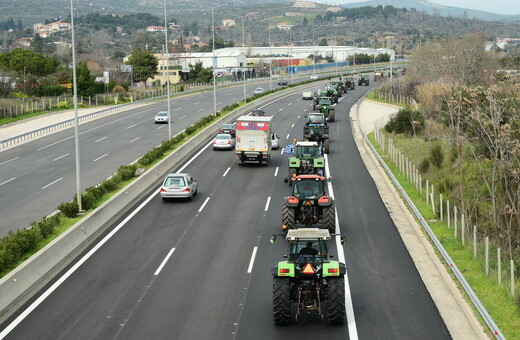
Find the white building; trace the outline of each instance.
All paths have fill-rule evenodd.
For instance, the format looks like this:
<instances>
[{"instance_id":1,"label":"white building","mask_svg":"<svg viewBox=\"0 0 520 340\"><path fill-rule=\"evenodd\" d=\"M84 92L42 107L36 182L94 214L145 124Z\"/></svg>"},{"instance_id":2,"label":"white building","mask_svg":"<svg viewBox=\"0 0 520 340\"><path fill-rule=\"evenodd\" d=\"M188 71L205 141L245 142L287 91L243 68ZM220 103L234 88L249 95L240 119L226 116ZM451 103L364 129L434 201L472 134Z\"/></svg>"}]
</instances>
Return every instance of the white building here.
<instances>
[{"instance_id":1,"label":"white building","mask_svg":"<svg viewBox=\"0 0 520 340\"><path fill-rule=\"evenodd\" d=\"M223 19L222 22L222 26L229 27L236 26L236 23L234 19Z\"/></svg>"},{"instance_id":2,"label":"white building","mask_svg":"<svg viewBox=\"0 0 520 340\"><path fill-rule=\"evenodd\" d=\"M306 8L317 8L318 6L319 5L315 2L309 1L296 0L294 4L293 3L293 7Z\"/></svg>"},{"instance_id":3,"label":"white building","mask_svg":"<svg viewBox=\"0 0 520 340\"><path fill-rule=\"evenodd\" d=\"M71 24L66 22L52 22L54 23L45 24L41 24L41 23L33 25L34 34L37 34L44 38L45 38L49 36L54 33L61 31L70 30L71 28Z\"/></svg>"},{"instance_id":4,"label":"white building","mask_svg":"<svg viewBox=\"0 0 520 340\"><path fill-rule=\"evenodd\" d=\"M148 26L146 29L146 31L151 32L163 32L164 34L165 30L165 27L161 26Z\"/></svg>"},{"instance_id":5,"label":"white building","mask_svg":"<svg viewBox=\"0 0 520 340\"><path fill-rule=\"evenodd\" d=\"M238 68L246 66L246 57L241 46L240 48L227 48L215 50L215 64L213 61L213 52L191 53L185 53L175 54L174 57L178 60L178 64L183 65L188 65L190 64L194 65L199 62L202 62L202 66L205 68L216 66L214 67L218 69L229 68Z\"/></svg>"},{"instance_id":6,"label":"white building","mask_svg":"<svg viewBox=\"0 0 520 340\"><path fill-rule=\"evenodd\" d=\"M294 25L291 24L286 22L281 22L283 23L277 23L276 25L278 29L283 30L291 30Z\"/></svg>"}]
</instances>

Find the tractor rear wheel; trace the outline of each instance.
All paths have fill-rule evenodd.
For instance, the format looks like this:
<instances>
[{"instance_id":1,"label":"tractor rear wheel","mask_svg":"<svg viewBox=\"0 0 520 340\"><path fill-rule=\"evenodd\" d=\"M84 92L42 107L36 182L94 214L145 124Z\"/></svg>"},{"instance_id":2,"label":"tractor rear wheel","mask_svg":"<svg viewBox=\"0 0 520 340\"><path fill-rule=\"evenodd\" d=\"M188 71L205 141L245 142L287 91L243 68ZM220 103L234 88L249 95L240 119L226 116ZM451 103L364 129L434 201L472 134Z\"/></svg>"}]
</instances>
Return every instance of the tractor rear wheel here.
<instances>
[{"instance_id":1,"label":"tractor rear wheel","mask_svg":"<svg viewBox=\"0 0 520 340\"><path fill-rule=\"evenodd\" d=\"M322 226L327 229L328 229L331 234L335 232L336 228L335 217L335 207L333 202L329 207L324 207L323 210L323 215Z\"/></svg>"},{"instance_id":2,"label":"tractor rear wheel","mask_svg":"<svg viewBox=\"0 0 520 340\"><path fill-rule=\"evenodd\" d=\"M328 287L327 291L328 319L329 324L334 325L339 325L344 324L345 320L346 313L345 304L345 288L344 277L338 277L334 278L327 278Z\"/></svg>"},{"instance_id":3,"label":"tractor rear wheel","mask_svg":"<svg viewBox=\"0 0 520 340\"><path fill-rule=\"evenodd\" d=\"M295 168L289 168L288 177L289 175L289 184L292 185L292 179L293 177L297 176L297 169Z\"/></svg>"},{"instance_id":4,"label":"tractor rear wheel","mask_svg":"<svg viewBox=\"0 0 520 340\"><path fill-rule=\"evenodd\" d=\"M296 227L295 214L295 209L287 206L286 202L284 202L282 206L282 224L284 224L287 228L288 229L293 229Z\"/></svg>"},{"instance_id":5,"label":"tractor rear wheel","mask_svg":"<svg viewBox=\"0 0 520 340\"><path fill-rule=\"evenodd\" d=\"M329 154L329 140L327 139L323 141L323 149L325 154Z\"/></svg>"},{"instance_id":6,"label":"tractor rear wheel","mask_svg":"<svg viewBox=\"0 0 520 340\"><path fill-rule=\"evenodd\" d=\"M286 278L274 277L273 280L273 320L276 325L285 325L290 324L291 320L291 310L290 287L290 280Z\"/></svg>"},{"instance_id":7,"label":"tractor rear wheel","mask_svg":"<svg viewBox=\"0 0 520 340\"><path fill-rule=\"evenodd\" d=\"M334 122L335 120L335 111L331 111L329 114L329 120L330 122Z\"/></svg>"}]
</instances>

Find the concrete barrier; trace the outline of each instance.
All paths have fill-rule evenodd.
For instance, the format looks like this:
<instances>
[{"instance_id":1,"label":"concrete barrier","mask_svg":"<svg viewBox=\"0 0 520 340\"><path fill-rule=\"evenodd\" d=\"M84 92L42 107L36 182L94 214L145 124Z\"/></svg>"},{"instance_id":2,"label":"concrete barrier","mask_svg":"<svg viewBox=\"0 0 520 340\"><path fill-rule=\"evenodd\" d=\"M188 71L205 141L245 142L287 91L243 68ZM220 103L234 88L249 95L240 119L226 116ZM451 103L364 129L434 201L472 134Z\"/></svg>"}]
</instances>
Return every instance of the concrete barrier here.
<instances>
[{"instance_id":1,"label":"concrete barrier","mask_svg":"<svg viewBox=\"0 0 520 340\"><path fill-rule=\"evenodd\" d=\"M119 192L90 213L88 215L0 280L0 323L6 321L11 315L69 265L103 233L125 214L132 209L135 204L150 193L151 188L157 187L166 175L184 162L198 150L211 141L221 124L232 122L238 117L273 100L278 100L295 92L299 92L304 86L316 86L316 83L286 89L250 103L219 119L199 133L154 166L142 174L135 180Z\"/></svg>"}]
</instances>

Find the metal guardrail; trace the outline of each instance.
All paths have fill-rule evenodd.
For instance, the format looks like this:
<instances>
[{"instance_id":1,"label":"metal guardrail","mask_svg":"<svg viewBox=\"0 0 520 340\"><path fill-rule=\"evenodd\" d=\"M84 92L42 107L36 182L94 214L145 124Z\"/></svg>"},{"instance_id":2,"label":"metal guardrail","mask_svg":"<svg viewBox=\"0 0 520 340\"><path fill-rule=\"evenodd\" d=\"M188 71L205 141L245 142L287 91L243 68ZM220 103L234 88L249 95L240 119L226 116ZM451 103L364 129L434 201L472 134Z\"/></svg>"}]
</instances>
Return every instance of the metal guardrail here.
<instances>
[{"instance_id":1,"label":"metal guardrail","mask_svg":"<svg viewBox=\"0 0 520 340\"><path fill-rule=\"evenodd\" d=\"M365 98L366 94L358 100L356 111L358 126L365 141L370 148L393 182L406 202L412 210L424 229L427 233L437 249L466 293L481 317L497 339L505 340L506 339L476 295L467 281L438 239L422 215L404 189L398 181L370 141L366 135L361 125L359 118L359 103Z\"/></svg>"}]
</instances>

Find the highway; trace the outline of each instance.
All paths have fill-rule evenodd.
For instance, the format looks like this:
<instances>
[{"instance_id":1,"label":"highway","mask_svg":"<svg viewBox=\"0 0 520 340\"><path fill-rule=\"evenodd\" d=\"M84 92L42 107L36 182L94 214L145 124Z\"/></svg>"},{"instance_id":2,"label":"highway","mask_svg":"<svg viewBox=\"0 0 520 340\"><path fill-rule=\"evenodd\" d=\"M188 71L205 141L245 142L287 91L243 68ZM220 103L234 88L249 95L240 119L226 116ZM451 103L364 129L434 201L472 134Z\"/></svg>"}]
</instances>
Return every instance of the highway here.
<instances>
[{"instance_id":1,"label":"highway","mask_svg":"<svg viewBox=\"0 0 520 340\"><path fill-rule=\"evenodd\" d=\"M276 327L272 321L272 277L269 271L286 252L286 242L279 237L275 245L268 245L270 234L280 232L282 199L291 192L282 179L287 175L287 155L274 150L268 167L253 165L238 166L233 152L213 151L209 145L187 164L176 170L188 171L199 183L199 194L191 201L162 202L155 188L95 244L85 252L83 258L66 269L37 296L0 328L10 327L6 339L314 339L450 339L449 334L408 253L361 159L354 142L348 112L352 104L366 91L367 87L357 87L342 98L336 109L336 122L330 124L331 150L328 159L341 231L348 238L344 247L354 318L345 326L330 326L311 315L304 315L298 323L285 327ZM264 106L266 112L275 116L275 130L281 138L282 148L294 138L301 138L305 110L312 102L301 100L301 90L294 94Z\"/></svg>"},{"instance_id":2,"label":"highway","mask_svg":"<svg viewBox=\"0 0 520 340\"><path fill-rule=\"evenodd\" d=\"M61 202L68 201L75 197L76 187L76 178L74 129L70 128L0 152L0 213L2 217L0 224L0 237L5 236L8 232L27 227L33 222L52 213ZM159 111L167 110L167 101L162 101L121 112L80 125L80 154L82 191L111 176L119 166L132 163L145 153L168 138L168 126L164 124L154 124L154 115ZM174 135L203 117L210 115L213 111L213 91L171 98L171 105ZM243 86L217 89L217 110L243 99ZM246 95L251 96L254 88L263 86L267 91L269 87L268 81L246 85ZM296 81L307 80L308 76L295 78ZM273 79L273 88L277 88L277 82Z\"/></svg>"}]
</instances>

